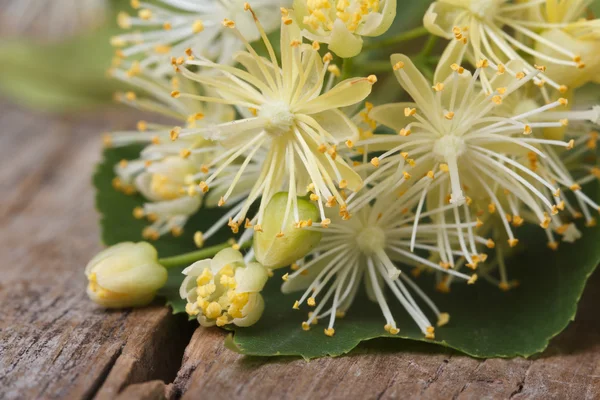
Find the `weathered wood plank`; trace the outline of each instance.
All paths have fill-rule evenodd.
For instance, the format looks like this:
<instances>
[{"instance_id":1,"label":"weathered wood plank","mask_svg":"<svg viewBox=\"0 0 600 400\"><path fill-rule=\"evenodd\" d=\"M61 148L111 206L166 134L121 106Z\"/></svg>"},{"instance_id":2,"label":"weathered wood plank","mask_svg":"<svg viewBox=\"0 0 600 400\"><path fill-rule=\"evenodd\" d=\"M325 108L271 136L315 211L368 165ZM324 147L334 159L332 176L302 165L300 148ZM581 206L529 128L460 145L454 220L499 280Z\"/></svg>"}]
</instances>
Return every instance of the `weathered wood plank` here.
<instances>
[{"instance_id":1,"label":"weathered wood plank","mask_svg":"<svg viewBox=\"0 0 600 400\"><path fill-rule=\"evenodd\" d=\"M157 379L172 380L191 332L185 318L176 318L161 306L136 311L106 312L95 307L86 297L83 269L89 258L101 249L90 181L95 161L99 158L99 132L110 124L99 114L71 121L27 113L13 107L0 104L2 133L0 168L2 191L0 208L3 212L0 230L0 250L2 270L0 277L0 303L3 307L0 322L0 393L2 398L90 398L99 388L111 398L128 384ZM115 124L130 119L118 114L111 114Z\"/></svg>"}]
</instances>

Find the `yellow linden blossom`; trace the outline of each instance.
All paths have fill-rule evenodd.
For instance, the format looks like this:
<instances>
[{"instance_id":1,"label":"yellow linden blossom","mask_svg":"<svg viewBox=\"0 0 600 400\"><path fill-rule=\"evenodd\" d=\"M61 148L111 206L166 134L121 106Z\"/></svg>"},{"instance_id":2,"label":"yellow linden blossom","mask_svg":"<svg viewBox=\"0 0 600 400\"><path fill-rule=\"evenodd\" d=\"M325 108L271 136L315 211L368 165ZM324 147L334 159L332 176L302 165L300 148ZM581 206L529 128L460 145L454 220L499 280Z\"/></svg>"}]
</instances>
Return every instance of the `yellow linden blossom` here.
<instances>
[{"instance_id":1,"label":"yellow linden blossom","mask_svg":"<svg viewBox=\"0 0 600 400\"><path fill-rule=\"evenodd\" d=\"M258 20L256 24L262 36L270 58L261 58L237 29L234 21L223 21L246 45L248 51L236 53L235 59L242 67L232 67L214 63L207 59L189 52L189 59L183 63L173 60L174 66L184 77L213 89L218 96L202 96L182 91L173 91L172 97L195 99L209 103L237 106L241 119L208 127L179 129L178 139L203 138L212 140L223 146L223 151L208 163L205 176L198 184L198 189L205 193L219 181L230 188L221 196L220 206L226 204L240 183L245 183L241 177L252 162L259 164L261 169L258 179L252 181L249 195L243 200L229 224L235 233L241 225L261 231L267 205L271 197L284 188L288 190L287 212L298 225L300 221L296 196L308 195L318 205L322 224L328 224L323 207L346 206L341 187L356 191L362 186L360 177L337 153L337 145L358 136L358 129L339 108L356 104L368 96L376 80L375 76L347 79L332 87L334 74L326 81L331 54L321 57L313 45L303 44L299 29L284 12L281 28L281 62L277 59L273 48ZM246 219L250 206L260 198L256 216ZM228 168L237 168L238 174L226 178L222 172ZM201 67L210 74L205 75L191 71L188 67ZM250 6L246 4L246 9L252 13Z\"/></svg>"},{"instance_id":2,"label":"yellow linden blossom","mask_svg":"<svg viewBox=\"0 0 600 400\"><path fill-rule=\"evenodd\" d=\"M339 56L345 58L353 57L359 54L362 48L363 36L373 37L381 35L389 29L396 15L396 0L294 0L294 12L303 30L303 36L313 41L328 43L330 50Z\"/></svg>"},{"instance_id":3,"label":"yellow linden blossom","mask_svg":"<svg viewBox=\"0 0 600 400\"><path fill-rule=\"evenodd\" d=\"M415 102L387 104L373 108L369 114L370 118L396 131L399 135L380 135L361 141L357 145L387 145L388 149L378 156L379 167L363 182L373 189L348 196L350 214L359 209L381 194L407 190L418 190L422 197L416 211L446 208L456 223L474 221L479 210L505 217L508 213L523 217L518 210L526 209L542 228L547 228L566 202L560 188L572 184L568 177L560 174L564 167L544 150L548 147L558 150L571 150L574 146L574 140L565 141L545 139L540 131L546 128L562 127L569 121L596 119L597 109L578 112L565 111L568 101L562 97L541 107L535 103L508 107L523 86L539 74L539 70L520 77L514 77L507 73L496 75L489 83L495 89L490 93L478 85L478 78L489 65L485 60L480 60L473 74L456 64L445 67L451 72L443 82L429 83L406 56L398 54L391 57L394 71L401 85ZM508 220L501 218L510 247L518 244ZM464 253L474 234L467 230L460 233L459 238ZM511 60L506 69L522 70L524 63ZM534 155L544 168L534 168L529 161ZM416 183L412 184L411 177L416 177Z\"/></svg>"},{"instance_id":4,"label":"yellow linden blossom","mask_svg":"<svg viewBox=\"0 0 600 400\"><path fill-rule=\"evenodd\" d=\"M436 210L420 216L409 212L419 202L420 192L414 192L399 200L389 196L379 197L374 204L365 206L350 220L344 221L337 215L330 216L337 223L328 229L317 227L307 229L318 231L324 236L321 243L304 259L295 264L289 274L284 275L283 293L303 291L301 298L293 304L293 308L297 309L305 303L312 309L302 327L307 330L320 319L327 318L328 322L324 331L326 335L333 336L336 318L342 318L351 308L363 282L370 300L378 304L385 320L384 330L391 334L397 334L399 330L389 305L392 300L398 301L419 327L427 339L434 339L434 327L421 308L420 304L429 308L437 320L438 327L449 321L449 314L440 312L433 302L407 275L406 271L419 271L423 266L439 272L446 277L452 277L468 283L474 283L478 275L459 272L465 265L465 258L458 244L456 230L473 230L477 223L458 224L434 223L421 225L417 236L412 235L414 224L421 218L435 215L444 210ZM438 238L440 231L446 236L448 246L438 246ZM485 238L474 236L479 245L487 242ZM486 255L472 254L479 259L484 259ZM430 252L430 257L422 256L422 252ZM391 293L387 296L383 293L387 287ZM414 248L420 253L413 253Z\"/></svg>"},{"instance_id":5,"label":"yellow linden blossom","mask_svg":"<svg viewBox=\"0 0 600 400\"><path fill-rule=\"evenodd\" d=\"M244 327L252 325L260 319L264 309L264 302L260 292L263 288L268 278L268 271L260 263L246 263L243 256L239 251L228 248L217 253L213 258L199 261L186 268L183 272L186 277L181 285L180 292L181 298L187 300L186 311L190 316L196 316L201 326L223 326L229 324L233 324Z\"/></svg>"},{"instance_id":6,"label":"yellow linden blossom","mask_svg":"<svg viewBox=\"0 0 600 400\"><path fill-rule=\"evenodd\" d=\"M481 59L487 59L494 70L505 70L513 76L522 72L526 74L538 69L542 72L533 81L544 90L545 100L549 101L548 94L544 87L545 83L564 93L571 86L576 87L596 77L600 61L598 50L600 45L598 20L581 20L591 0L541 1L531 1L515 2L507 0L438 0L431 5L424 18L424 25L431 33L451 40L441 60L460 64L464 56L474 63ZM524 55L535 59L537 63L526 62L520 70L507 69L505 64L512 60L525 61ZM489 91L493 90L489 83L491 76L487 73L482 73L481 79L484 86ZM443 81L444 75L436 77L436 81Z\"/></svg>"},{"instance_id":7,"label":"yellow linden blossom","mask_svg":"<svg viewBox=\"0 0 600 400\"><path fill-rule=\"evenodd\" d=\"M152 3L136 0L132 0L131 5L137 15L130 15L124 12L118 15L118 24L123 29L134 29L143 28L142 32L136 31L115 36L110 43L119 48L117 53L120 57L143 56L141 63L142 68L152 67L157 74L169 73L170 69L167 61L172 56L180 56L186 48L190 48L196 53L223 64L232 64L232 54L243 48L243 42L220 23L226 18L239 21L243 35L251 42L260 38L259 33L253 26L250 16L244 15L243 0L205 0L192 2L187 0L158 0ZM270 32L278 28L278 11L284 0L261 0L257 6L257 12L265 23L266 30Z\"/></svg>"},{"instance_id":8,"label":"yellow linden blossom","mask_svg":"<svg viewBox=\"0 0 600 400\"><path fill-rule=\"evenodd\" d=\"M85 273L88 280L87 293L91 300L104 307L111 308L121 308L142 306L151 302L160 288L164 286L167 280L167 271L157 260L157 253L155 248L149 244L144 242L136 243L124 242L104 250L94 257L86 266Z\"/></svg>"},{"instance_id":9,"label":"yellow linden blossom","mask_svg":"<svg viewBox=\"0 0 600 400\"><path fill-rule=\"evenodd\" d=\"M197 139L173 143L171 138L174 133L172 126L143 120L138 122L136 130L115 132L105 135L104 140L106 146L117 147L132 144L143 144L147 146L141 151L140 158L132 160L122 160L114 166L116 177L113 181L114 188L129 194L140 192L148 202L132 211L136 218L147 218L151 224L142 231L145 238L154 240L167 233L171 233L177 236L181 234L187 221L201 206L201 194L196 190L189 190L189 180L193 175L201 172L202 166L216 151L215 145L205 140ZM225 105L207 106L198 101L174 99L168 94L175 88L181 88L181 84L177 78L169 79L152 77L136 63L120 62L109 71L111 75L138 89L141 95L132 91L115 95L116 100L132 107L180 121L189 127L204 126L231 120L234 114L233 109ZM216 205L217 201L209 201L208 205ZM200 90L197 86L187 90Z\"/></svg>"}]
</instances>

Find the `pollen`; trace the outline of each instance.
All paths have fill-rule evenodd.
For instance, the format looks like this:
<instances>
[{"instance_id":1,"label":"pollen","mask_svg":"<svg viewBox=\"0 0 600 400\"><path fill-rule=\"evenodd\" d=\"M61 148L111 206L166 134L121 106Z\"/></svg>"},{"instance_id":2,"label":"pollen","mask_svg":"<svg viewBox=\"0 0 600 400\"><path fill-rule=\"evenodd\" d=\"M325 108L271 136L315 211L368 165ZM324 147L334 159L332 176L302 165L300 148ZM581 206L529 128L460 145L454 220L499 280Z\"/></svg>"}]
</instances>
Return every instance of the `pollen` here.
<instances>
[{"instance_id":1,"label":"pollen","mask_svg":"<svg viewBox=\"0 0 600 400\"><path fill-rule=\"evenodd\" d=\"M405 63L401 61L399 61L393 65L393 69L394 71L402 69L405 67Z\"/></svg>"}]
</instances>

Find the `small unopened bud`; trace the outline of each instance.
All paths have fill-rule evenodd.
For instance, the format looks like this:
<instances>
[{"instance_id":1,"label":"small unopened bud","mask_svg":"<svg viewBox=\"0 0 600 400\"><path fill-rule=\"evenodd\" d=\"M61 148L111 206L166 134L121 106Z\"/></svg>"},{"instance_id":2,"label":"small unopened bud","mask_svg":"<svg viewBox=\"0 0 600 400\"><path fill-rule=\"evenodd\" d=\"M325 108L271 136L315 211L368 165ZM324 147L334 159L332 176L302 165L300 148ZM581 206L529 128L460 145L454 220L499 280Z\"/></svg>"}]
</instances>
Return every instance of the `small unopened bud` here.
<instances>
[{"instance_id":1,"label":"small unopened bud","mask_svg":"<svg viewBox=\"0 0 600 400\"><path fill-rule=\"evenodd\" d=\"M86 266L85 273L88 280L87 293L91 300L104 307L111 308L118 308L137 307L146 305L153 300L158 290L164 286L167 280L167 272L165 267L158 263L157 251L153 246L146 242L135 243L131 242L124 242L108 248L96 255Z\"/></svg>"},{"instance_id":2,"label":"small unopened bud","mask_svg":"<svg viewBox=\"0 0 600 400\"><path fill-rule=\"evenodd\" d=\"M297 226L298 221L294 221L294 212L290 209L286 219L285 215L288 198L288 192L278 193L272 197L265 211L265 216L262 226L263 231L255 234L254 243L255 258L267 268L281 268L289 265L303 257L318 244L322 233ZM309 201L299 198L297 200L298 216L300 221L314 221L319 219L318 209ZM283 226L284 218L287 222Z\"/></svg>"}]
</instances>

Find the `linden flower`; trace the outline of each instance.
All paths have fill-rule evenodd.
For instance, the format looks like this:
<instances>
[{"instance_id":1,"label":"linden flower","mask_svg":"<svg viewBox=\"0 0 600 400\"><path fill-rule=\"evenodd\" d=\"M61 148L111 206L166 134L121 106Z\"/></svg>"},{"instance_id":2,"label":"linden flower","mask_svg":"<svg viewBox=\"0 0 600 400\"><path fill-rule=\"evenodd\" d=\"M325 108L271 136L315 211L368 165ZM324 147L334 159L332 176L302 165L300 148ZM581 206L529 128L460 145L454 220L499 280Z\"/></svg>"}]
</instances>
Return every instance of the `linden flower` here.
<instances>
[{"instance_id":1,"label":"linden flower","mask_svg":"<svg viewBox=\"0 0 600 400\"><path fill-rule=\"evenodd\" d=\"M82 30L95 26L101 25L108 8L108 2L103 0L7 0L2 2L2 10L0 10L0 22L1 30L7 29L10 33L27 34L35 33L37 37L47 39L57 39L62 38L66 35L72 35Z\"/></svg>"},{"instance_id":2,"label":"linden flower","mask_svg":"<svg viewBox=\"0 0 600 400\"><path fill-rule=\"evenodd\" d=\"M559 82L571 88L577 88L588 82L600 83L600 19L586 20L587 7L592 4L593 0L567 0L559 2L546 2L538 11L539 20L531 23L530 28L539 30L540 40L536 40L533 54L537 63L543 64L548 67L546 74L551 80ZM571 65L556 61L563 60L573 54L575 55L574 60L578 62L579 69L574 71Z\"/></svg>"},{"instance_id":3,"label":"linden flower","mask_svg":"<svg viewBox=\"0 0 600 400\"><path fill-rule=\"evenodd\" d=\"M504 70L504 64L511 60L519 60L525 63L521 69L505 69L513 76L521 72L529 73L539 68L544 71L533 79L541 87L545 83L562 92L567 91L567 85L577 86L589 79L589 72L580 72L587 69L589 63L596 65L598 44L597 21L576 21L584 12L589 1L584 0L550 1L533 1L511 2L507 0L440 0L432 3L424 18L424 25L431 33L452 40L442 57L452 63L460 63L464 55L474 62L486 58L494 68ZM494 89L490 84L488 72L482 71L482 83L488 92ZM549 66L547 71L542 67L525 61L524 55L534 57L538 63ZM443 76L437 80L444 80Z\"/></svg>"},{"instance_id":4,"label":"linden flower","mask_svg":"<svg viewBox=\"0 0 600 400\"><path fill-rule=\"evenodd\" d=\"M216 254L213 258L199 261L186 268L183 272L186 277L181 285L180 292L181 298L187 300L186 311L190 316L196 316L201 326L223 326L230 324L245 327L252 325L260 319L264 309L264 302L260 292L268 279L268 272L261 264L254 262L246 264L243 256L239 251L228 248Z\"/></svg>"},{"instance_id":5,"label":"linden flower","mask_svg":"<svg viewBox=\"0 0 600 400\"><path fill-rule=\"evenodd\" d=\"M221 185L229 181L239 172L234 165L224 170L222 178L214 183L214 190L207 196L203 196L193 181L202 177L205 166L211 159L222 152L223 148L217 144L199 137L184 139L174 142L170 139L178 134L171 126L139 120L136 131L115 132L104 137L106 146L123 146L136 143L148 145L141 151L139 160L123 160L114 167L117 177L113 182L114 187L129 194L139 191L149 202L134 210L134 217L147 218L153 223L142 232L146 238L155 239L169 232L180 236L189 217L196 213L200 206L202 196L206 207L217 207L221 196L230 187ZM180 83L178 77L170 80L153 78L136 63L118 62L119 66L110 70L111 75L140 89L148 95L140 97L134 92L116 95L116 99L124 104L170 118L185 124L187 128L200 127L208 128L233 119L234 112L231 107L221 104L205 104L197 100L186 98L175 99L168 94L174 89L180 89L185 85L187 92L204 93L205 89L188 80ZM209 238L227 222L233 210L199 237L198 244ZM251 163L246 169L243 176L244 182L255 182L258 177L259 167ZM248 196L251 185L246 183L239 185L233 197L237 201Z\"/></svg>"},{"instance_id":6,"label":"linden flower","mask_svg":"<svg viewBox=\"0 0 600 400\"><path fill-rule=\"evenodd\" d=\"M310 199L318 204L321 222L325 226L329 224L323 209L339 204L342 210L346 205L340 189L358 190L362 180L341 157L337 157L337 145L344 142L351 144L358 136L357 128L338 108L355 104L361 101L370 93L375 77L347 79L330 89L325 80L332 57L329 53L322 60L318 52L318 43L304 44L298 28L284 11L281 28L281 65L277 59L273 48L258 20L255 20L269 54L269 59L260 58L231 20L223 21L246 45L248 51L237 53L233 58L244 67L236 68L214 63L203 57L191 56L184 64L174 60L175 66L184 77L215 89L220 96L202 96L177 90L172 93L173 97L195 99L209 103L235 105L242 117L235 121L206 128L178 129L178 137L184 139L203 137L218 142L226 149L206 165L207 175L198 185L204 193L222 177L225 169L233 165L240 171L226 184L230 187L221 199L220 205L226 204L232 196L249 164L254 161L261 165L260 175L252 184L249 196L242 202L242 207L229 222L235 233L242 223L246 227L254 226L254 231L261 231L266 207L272 196L283 189L288 191L287 207L297 226L301 225L296 198L311 192ZM218 74L207 76L192 72L186 68L195 66L214 71ZM246 219L250 206L260 197L260 202L256 216ZM328 82L333 82L333 73ZM246 3L246 10L252 11Z\"/></svg>"},{"instance_id":7,"label":"linden flower","mask_svg":"<svg viewBox=\"0 0 600 400\"><path fill-rule=\"evenodd\" d=\"M327 43L330 50L339 56L345 58L354 57L360 53L363 43L363 36L372 37L379 36L386 32L392 24L396 14L396 0L294 0L293 8L299 22L304 29L302 33L307 39Z\"/></svg>"},{"instance_id":8,"label":"linden flower","mask_svg":"<svg viewBox=\"0 0 600 400\"><path fill-rule=\"evenodd\" d=\"M146 242L135 243L125 242L105 249L92 259L86 267L85 272L89 282L87 289L87 293L91 300L104 307L111 308L121 308L142 306L151 302L155 296L157 291L164 286L167 280L167 271L158 261L156 249Z\"/></svg>"},{"instance_id":9,"label":"linden flower","mask_svg":"<svg viewBox=\"0 0 600 400\"><path fill-rule=\"evenodd\" d=\"M168 57L182 54L186 48L190 48L196 53L224 64L231 64L233 53L243 48L243 42L228 29L224 29L221 23L226 18L238 21L239 28L244 36L251 42L261 38L249 15L244 15L241 0L204 0L200 1L178 0L159 0L153 3L131 0L131 6L137 10L137 16L130 16L124 12L119 14L118 19L119 26L123 29L143 28L143 32L133 32L117 36L112 39L113 46L123 47L118 53L122 58L141 54L144 58L141 62L142 67L156 66L156 73L165 73L170 71L167 63ZM288 3L288 0L257 0L255 4L256 10L265 23L265 28L269 33L277 28L279 20L277 15L280 7Z\"/></svg>"},{"instance_id":10,"label":"linden flower","mask_svg":"<svg viewBox=\"0 0 600 400\"><path fill-rule=\"evenodd\" d=\"M316 228L305 228L320 231L324 237L312 253L312 257L292 266L294 272L284 275L283 293L305 290L301 298L292 307L297 310L304 302L314 309L302 326L305 331L319 319L328 317L329 322L324 331L326 335L333 337L335 320L344 316L355 300L360 284L364 282L369 299L378 303L385 320L384 330L396 335L399 331L389 304L392 299L399 302L427 338L434 339L434 327L417 302L421 302L434 313L438 327L448 322L450 315L440 312L432 301L406 274L406 270L416 270L422 265L473 284L478 275L468 275L457 271L463 266L462 262L451 268L449 263L436 261L463 255L459 250L452 251L457 242L457 230L474 229L477 223L464 224L442 223L422 224L415 237L413 226L419 218L408 211L418 200L418 196L411 196L407 203L388 197L380 197L373 206L369 205L359 211L348 221L340 221L328 229ZM441 249L438 245L438 234L443 231L450 247ZM432 258L427 258L412 252L412 248L432 253ZM486 243L486 239L474 235L475 240L481 244ZM387 285L392 295L386 298L384 291ZM441 210L437 210L420 216L432 216ZM486 255L480 255L483 260Z\"/></svg>"},{"instance_id":11,"label":"linden flower","mask_svg":"<svg viewBox=\"0 0 600 400\"><path fill-rule=\"evenodd\" d=\"M432 186L425 185L421 188L427 207L442 207L448 203L455 206L488 201L487 208L491 214L497 210L502 216L512 211L512 200L521 202L533 213L542 227L546 228L550 222L550 215L556 214L564 205L560 189L553 178L541 176L523 164L523 160L531 153L541 160L550 160L543 150L543 146L566 149L574 147L574 141L547 140L531 134L535 129L565 126L568 122L550 111L566 105L567 101L562 99L526 111L507 114L502 105L503 101L537 75L540 71L520 75L516 78L506 73L496 74L489 82L495 89L490 94L478 85L478 79L489 64L484 60L479 62L474 75L456 64L448 68L452 73L443 81L430 85L405 55L392 55L392 64L399 82L416 103L398 103L375 107L369 114L370 118L397 131L399 135L381 135L357 144L388 144L388 151L370 162L380 169L364 182L379 179L372 192L376 193L396 190L407 182L411 175L426 176L436 183ZM364 193L365 200L349 198L349 212L362 206L375 194ZM508 222L503 221L511 246L517 243ZM522 71L523 63L513 60L505 68ZM587 114L568 113L569 119L578 120L589 118ZM435 189L444 195L426 196ZM530 182L540 183L545 189L540 190ZM472 196L466 196L464 190L469 190ZM409 173L411 167L415 172Z\"/></svg>"}]
</instances>

